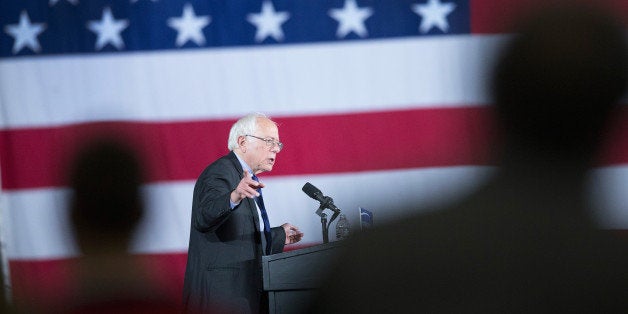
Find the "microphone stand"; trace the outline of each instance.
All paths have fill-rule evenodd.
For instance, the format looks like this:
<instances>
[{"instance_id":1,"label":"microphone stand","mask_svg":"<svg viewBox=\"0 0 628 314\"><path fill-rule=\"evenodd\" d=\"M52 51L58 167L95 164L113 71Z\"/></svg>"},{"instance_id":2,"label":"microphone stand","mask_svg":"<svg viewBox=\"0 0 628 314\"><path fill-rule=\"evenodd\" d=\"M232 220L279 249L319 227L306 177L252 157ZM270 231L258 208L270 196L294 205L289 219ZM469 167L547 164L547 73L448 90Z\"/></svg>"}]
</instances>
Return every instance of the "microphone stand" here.
<instances>
[{"instance_id":1,"label":"microphone stand","mask_svg":"<svg viewBox=\"0 0 628 314\"><path fill-rule=\"evenodd\" d=\"M328 243L329 241L328 229L327 222L327 215L323 213L321 217L322 230L323 238L323 243Z\"/></svg>"},{"instance_id":2,"label":"microphone stand","mask_svg":"<svg viewBox=\"0 0 628 314\"><path fill-rule=\"evenodd\" d=\"M321 204L315 213L321 217L322 233L323 239L323 243L328 243L329 241L329 227L339 214L339 212L334 212L331 219L328 224L327 219L327 214L323 213L323 211L326 207L326 204Z\"/></svg>"},{"instance_id":3,"label":"microphone stand","mask_svg":"<svg viewBox=\"0 0 628 314\"><path fill-rule=\"evenodd\" d=\"M321 218L322 229L323 243L328 243L329 241L328 228L327 219L327 215L322 211L326 208L321 204L316 212L316 214L320 216Z\"/></svg>"}]
</instances>

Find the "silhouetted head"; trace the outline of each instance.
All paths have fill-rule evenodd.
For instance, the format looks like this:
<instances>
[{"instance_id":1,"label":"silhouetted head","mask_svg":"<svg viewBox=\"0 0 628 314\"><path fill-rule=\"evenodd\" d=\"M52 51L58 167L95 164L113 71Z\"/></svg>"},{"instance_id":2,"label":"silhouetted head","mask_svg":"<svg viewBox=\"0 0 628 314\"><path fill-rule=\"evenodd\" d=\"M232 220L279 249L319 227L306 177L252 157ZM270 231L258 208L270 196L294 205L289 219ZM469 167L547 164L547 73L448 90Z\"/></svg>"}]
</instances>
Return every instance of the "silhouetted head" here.
<instances>
[{"instance_id":1,"label":"silhouetted head","mask_svg":"<svg viewBox=\"0 0 628 314\"><path fill-rule=\"evenodd\" d=\"M97 250L105 246L113 247L122 249L126 247L133 231L143 213L142 198L140 194L140 188L143 181L143 175L140 162L132 149L118 141L109 139L101 139L88 144L80 150L71 166L70 179L70 186L72 190L71 207L71 216L77 235L79 244L84 251Z\"/></svg>"},{"instance_id":2,"label":"silhouetted head","mask_svg":"<svg viewBox=\"0 0 628 314\"><path fill-rule=\"evenodd\" d=\"M494 73L492 86L499 122L503 128L508 143L528 150L565 158L590 158L595 151L611 112L626 89L627 79L627 61L626 34L620 22L598 8L579 6L565 6L546 9L527 16L515 29L515 34L503 50Z\"/></svg>"}]
</instances>

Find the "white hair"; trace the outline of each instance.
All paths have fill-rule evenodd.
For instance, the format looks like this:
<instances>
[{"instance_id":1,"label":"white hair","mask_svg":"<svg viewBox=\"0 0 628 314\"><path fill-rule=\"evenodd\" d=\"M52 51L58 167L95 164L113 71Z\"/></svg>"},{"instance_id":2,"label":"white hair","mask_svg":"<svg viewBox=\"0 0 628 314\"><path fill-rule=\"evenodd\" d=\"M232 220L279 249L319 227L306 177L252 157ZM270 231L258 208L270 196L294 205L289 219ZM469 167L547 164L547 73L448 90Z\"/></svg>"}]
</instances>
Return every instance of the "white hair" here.
<instances>
[{"instance_id":1,"label":"white hair","mask_svg":"<svg viewBox=\"0 0 628 314\"><path fill-rule=\"evenodd\" d=\"M259 118L263 118L271 120L270 118L262 113L256 112L247 115L241 118L236 122L233 125L230 130L228 141L228 149L231 151L239 147L238 142L238 137L248 135L253 135L257 130L258 124L257 122Z\"/></svg>"}]
</instances>

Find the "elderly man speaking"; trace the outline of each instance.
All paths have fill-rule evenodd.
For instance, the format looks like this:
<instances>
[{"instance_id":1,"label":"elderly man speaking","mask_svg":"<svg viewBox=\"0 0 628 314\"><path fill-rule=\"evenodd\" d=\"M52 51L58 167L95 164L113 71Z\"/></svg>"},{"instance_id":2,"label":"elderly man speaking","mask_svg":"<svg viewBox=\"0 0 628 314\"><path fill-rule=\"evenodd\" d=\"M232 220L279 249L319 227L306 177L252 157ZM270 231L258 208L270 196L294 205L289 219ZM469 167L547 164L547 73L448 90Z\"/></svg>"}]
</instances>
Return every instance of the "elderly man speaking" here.
<instances>
[{"instance_id":1,"label":"elderly man speaking","mask_svg":"<svg viewBox=\"0 0 628 314\"><path fill-rule=\"evenodd\" d=\"M282 148L276 123L263 114L255 113L239 119L231 128L228 141L229 153L209 165L198 178L194 188L188 256L184 283L183 300L185 311L189 313L256 313L268 311L267 301L262 292L261 256L283 252L284 245L296 243L304 236L293 224L285 223L279 227L271 228L263 199L262 190L265 186L256 176L262 172L271 171Z\"/></svg>"}]
</instances>

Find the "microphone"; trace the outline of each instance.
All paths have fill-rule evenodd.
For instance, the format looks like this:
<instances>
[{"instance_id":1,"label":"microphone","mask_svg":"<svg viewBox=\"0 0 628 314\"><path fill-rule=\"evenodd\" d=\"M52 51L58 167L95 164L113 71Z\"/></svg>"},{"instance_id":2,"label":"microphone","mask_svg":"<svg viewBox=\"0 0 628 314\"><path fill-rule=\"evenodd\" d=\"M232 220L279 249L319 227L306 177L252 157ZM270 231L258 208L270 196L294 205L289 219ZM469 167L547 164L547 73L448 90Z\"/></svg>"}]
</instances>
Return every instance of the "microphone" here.
<instances>
[{"instance_id":1,"label":"microphone","mask_svg":"<svg viewBox=\"0 0 628 314\"><path fill-rule=\"evenodd\" d=\"M308 182L302 187L303 192L304 192L310 197L320 202L321 207L330 209L336 214L340 213L340 209L335 206L331 197L325 196L323 194L320 190Z\"/></svg>"}]
</instances>

